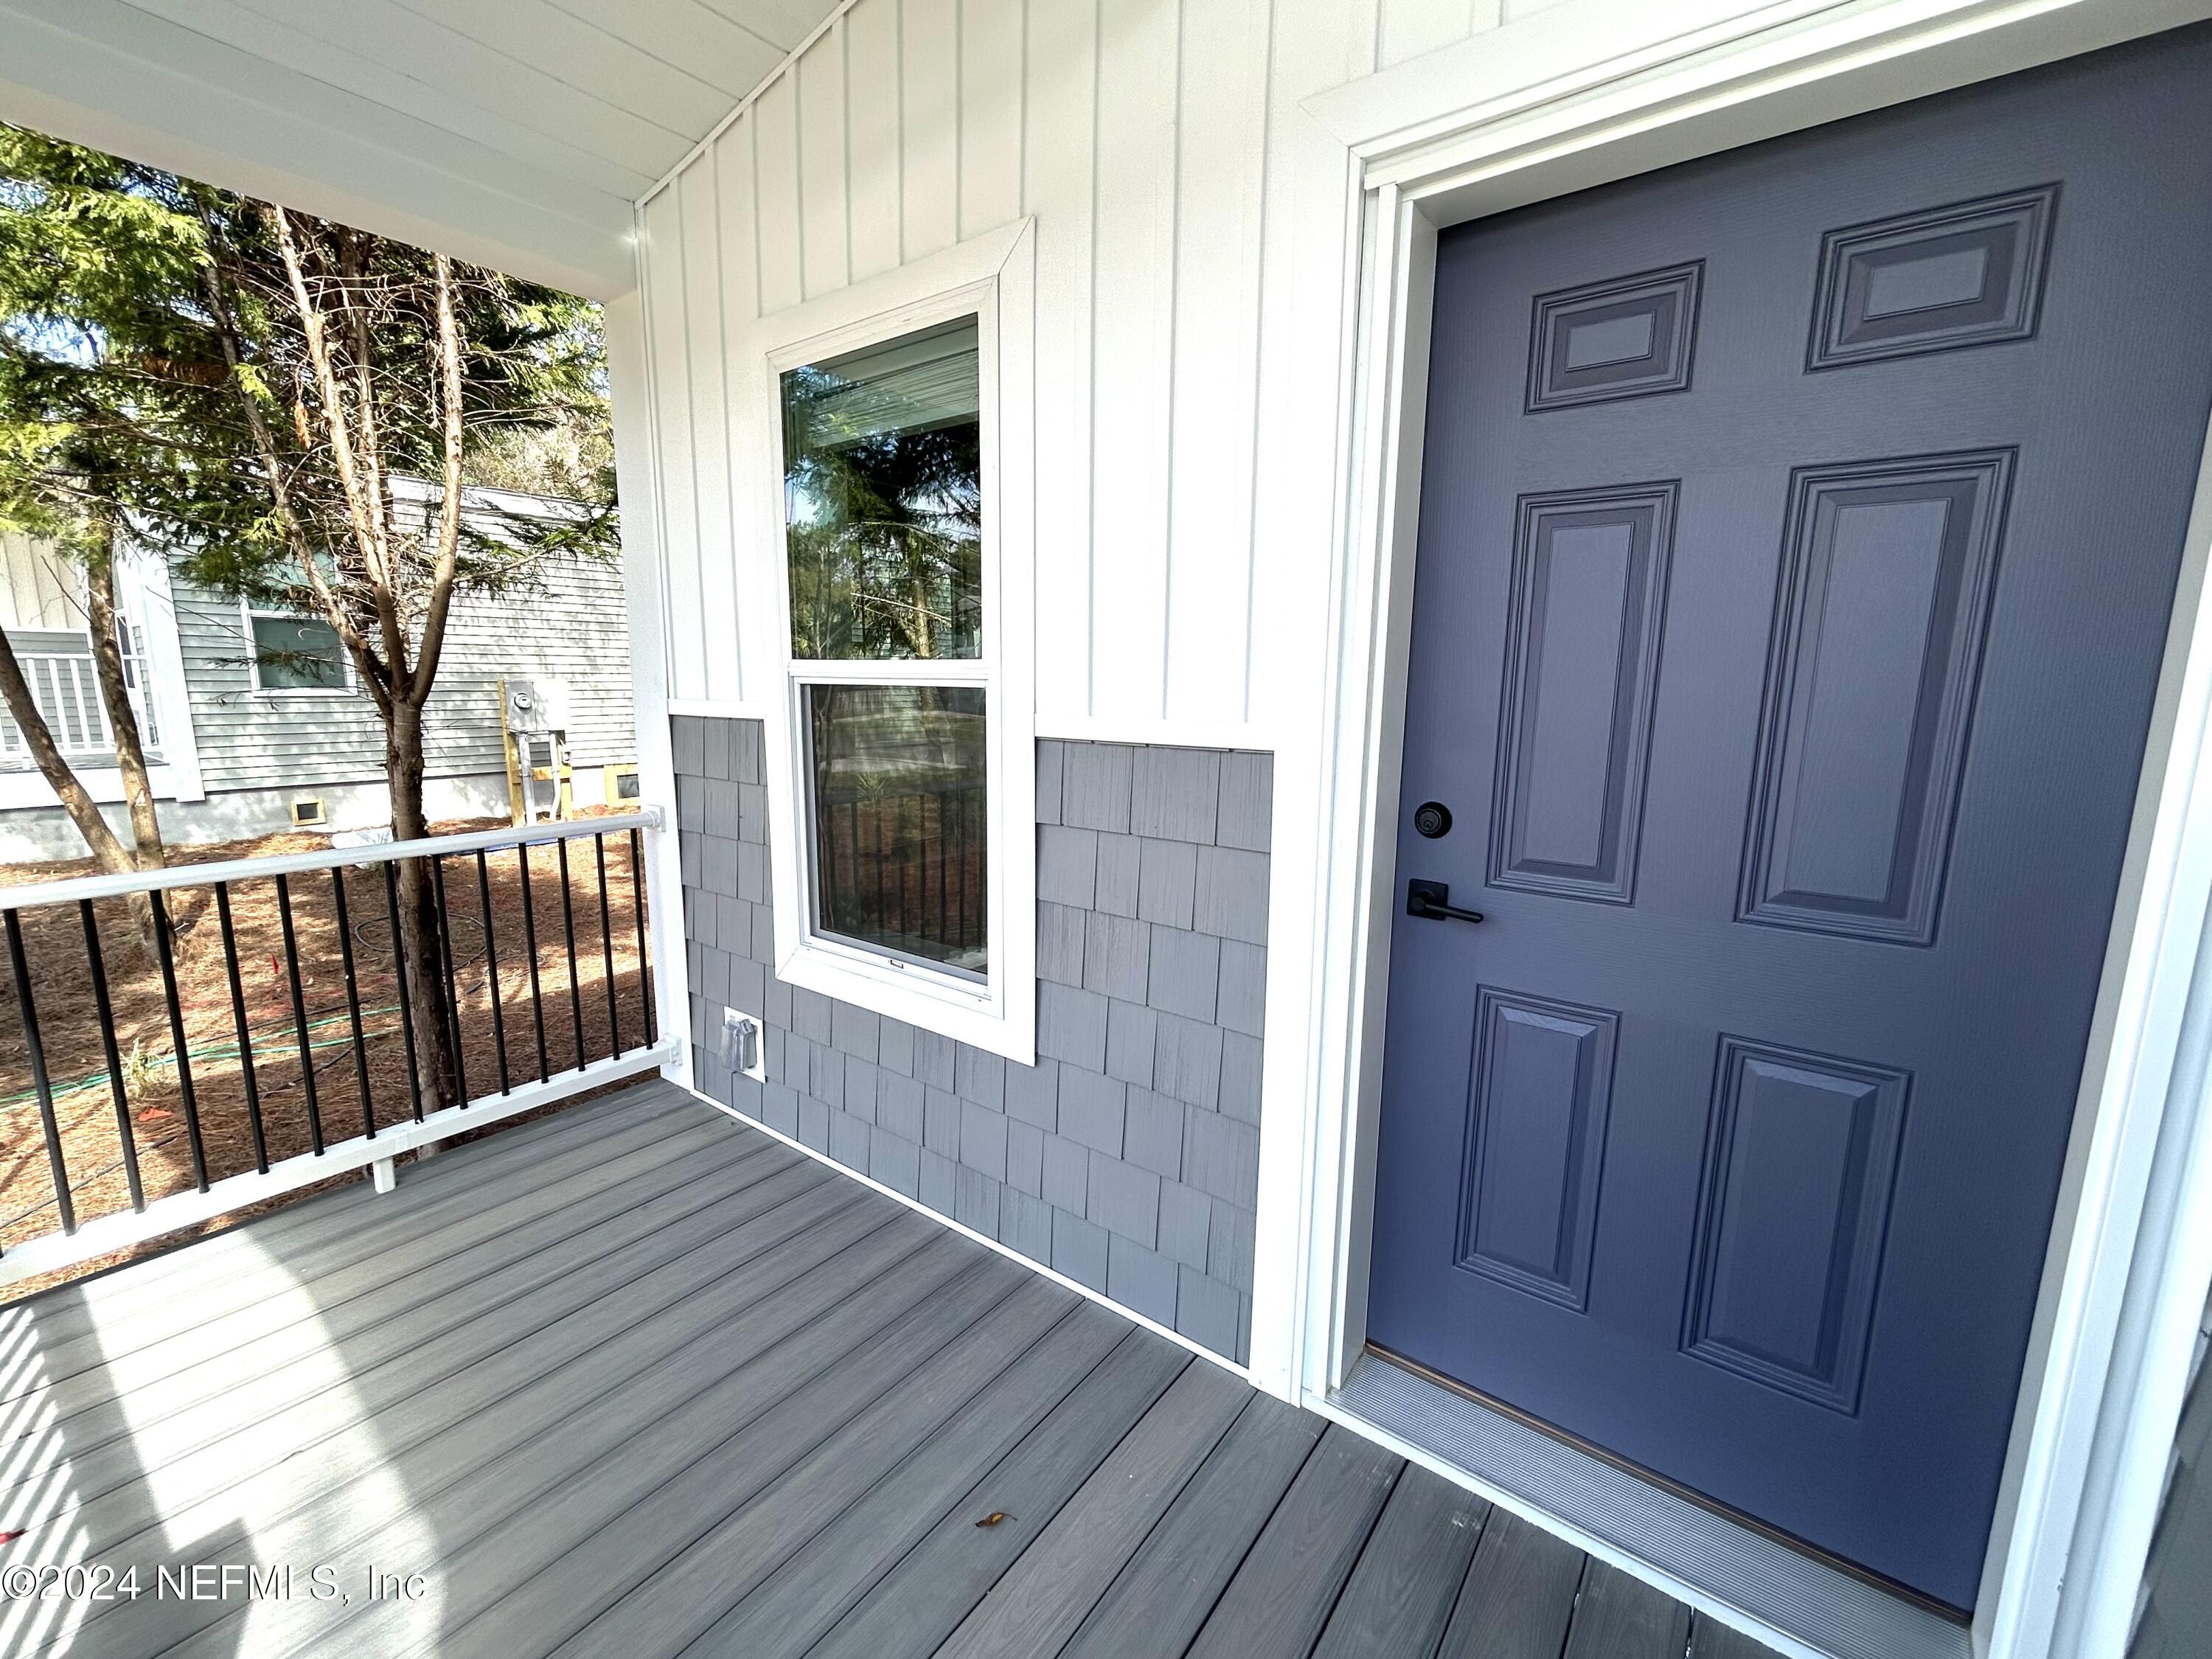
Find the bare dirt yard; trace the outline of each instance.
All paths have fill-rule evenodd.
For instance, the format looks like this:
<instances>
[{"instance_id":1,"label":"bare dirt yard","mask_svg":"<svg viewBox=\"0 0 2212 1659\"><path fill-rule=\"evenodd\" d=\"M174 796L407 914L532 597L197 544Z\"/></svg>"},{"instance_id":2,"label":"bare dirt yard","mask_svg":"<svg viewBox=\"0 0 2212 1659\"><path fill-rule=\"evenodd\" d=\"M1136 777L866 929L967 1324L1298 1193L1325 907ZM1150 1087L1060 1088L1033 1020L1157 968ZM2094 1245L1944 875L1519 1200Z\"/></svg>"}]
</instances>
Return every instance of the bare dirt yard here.
<instances>
[{"instance_id":1,"label":"bare dirt yard","mask_svg":"<svg viewBox=\"0 0 2212 1659\"><path fill-rule=\"evenodd\" d=\"M270 1163L312 1151L315 1118L328 1145L401 1121L415 1114L383 870L347 866L343 873L368 1086L356 1056L331 872L297 873L288 882L300 972L300 1011L295 1011L275 882L265 878L232 884L229 897L249 1042L240 1045L214 890L199 886L169 893L185 1054L209 1180L254 1170L258 1147L246 1086L248 1053L259 1104L261 1156ZM444 872L469 1096L500 1090L500 1025L509 1084L568 1069L647 1040L630 838L620 832L569 842L565 900L559 853L550 844L531 849L526 913L522 863L514 850L474 855L448 856ZM161 975L121 899L94 905L120 1065L109 1066L81 913L75 903L21 910L25 953L77 1224L131 1207L118 1112L127 1115L147 1202L196 1184L176 1048ZM0 965L0 1251L61 1226L13 974ZM173 866L325 849L327 837L300 833L172 850ZM159 1242L0 1291L12 1299L245 1218L236 1214ZM89 860L0 866L0 887L44 884L98 872ZM435 824L437 835L502 827L491 820ZM599 851L604 852L607 926L602 932ZM438 1104L422 1079L423 1109Z\"/></svg>"}]
</instances>

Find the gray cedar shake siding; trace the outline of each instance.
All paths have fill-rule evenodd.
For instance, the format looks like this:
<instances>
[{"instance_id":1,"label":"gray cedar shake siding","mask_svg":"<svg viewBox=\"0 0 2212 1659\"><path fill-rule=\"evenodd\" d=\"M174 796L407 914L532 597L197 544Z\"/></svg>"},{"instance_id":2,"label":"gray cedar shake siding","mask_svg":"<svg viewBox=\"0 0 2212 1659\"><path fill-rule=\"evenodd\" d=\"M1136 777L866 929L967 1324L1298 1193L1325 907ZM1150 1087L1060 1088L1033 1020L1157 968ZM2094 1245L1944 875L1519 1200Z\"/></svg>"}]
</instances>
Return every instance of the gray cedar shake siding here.
<instances>
[{"instance_id":1,"label":"gray cedar shake siding","mask_svg":"<svg viewBox=\"0 0 2212 1659\"><path fill-rule=\"evenodd\" d=\"M1228 1358L1247 1358L1252 1287L1273 763L1267 754L1046 741L1038 745L1038 1060L1032 1068L781 981L774 977L766 799L758 721L678 716L672 725L690 975L695 1079L704 1092ZM715 1051L723 1006L758 1014L766 1025L766 1085L730 1073Z\"/></svg>"}]
</instances>

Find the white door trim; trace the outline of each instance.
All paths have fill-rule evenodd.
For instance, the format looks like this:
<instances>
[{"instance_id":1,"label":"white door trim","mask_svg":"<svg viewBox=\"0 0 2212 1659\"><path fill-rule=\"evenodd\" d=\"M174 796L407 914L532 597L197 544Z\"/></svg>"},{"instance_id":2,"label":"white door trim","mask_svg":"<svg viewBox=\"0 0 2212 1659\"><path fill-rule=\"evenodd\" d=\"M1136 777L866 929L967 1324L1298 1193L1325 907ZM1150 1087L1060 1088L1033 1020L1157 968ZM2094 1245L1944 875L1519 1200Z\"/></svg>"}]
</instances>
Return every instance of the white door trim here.
<instances>
[{"instance_id":1,"label":"white door trim","mask_svg":"<svg viewBox=\"0 0 2212 1659\"><path fill-rule=\"evenodd\" d=\"M1363 253L1346 320L1359 358L1338 443L1346 513L1334 548L1322 799L1338 853L1317 872L1318 963L1307 1079L1308 1206L1285 1269L1298 1276L1286 1345L1305 1400L1318 1403L1345 1375L1362 1347L1412 573L1436 231L1448 225L2212 16L2212 0L1795 0L1728 18L1731 0L1650 6L1631 0L1568 0L1568 3L1310 101L1307 110L1345 144L1358 182L1346 231ZM2199 605L2212 553L2212 448L2208 448L2108 950L2073 1142L1972 1637L1989 1659L2082 1659L2120 1651L2179 1401L2179 1375L2212 1268L2212 1128L2203 1100L2212 974L2197 974L2212 881L2212 609ZM1593 38L1617 42L1618 55L1596 69L1571 68Z\"/></svg>"}]
</instances>

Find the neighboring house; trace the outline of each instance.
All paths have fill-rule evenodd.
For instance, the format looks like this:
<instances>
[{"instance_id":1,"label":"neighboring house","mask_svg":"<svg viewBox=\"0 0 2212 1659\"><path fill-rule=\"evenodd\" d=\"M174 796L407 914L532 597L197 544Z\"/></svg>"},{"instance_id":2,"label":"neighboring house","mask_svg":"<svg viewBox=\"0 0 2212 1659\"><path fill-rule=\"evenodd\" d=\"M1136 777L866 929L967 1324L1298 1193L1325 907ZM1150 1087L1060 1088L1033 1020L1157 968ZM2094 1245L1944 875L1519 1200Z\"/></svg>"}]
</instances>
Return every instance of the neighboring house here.
<instances>
[{"instance_id":1,"label":"neighboring house","mask_svg":"<svg viewBox=\"0 0 2212 1659\"><path fill-rule=\"evenodd\" d=\"M125 560L118 588L130 635L126 660L166 837L182 844L251 836L291 827L301 806L331 830L388 824L380 725L326 623L258 608L191 585L142 549ZM606 771L635 764L635 744L629 687L628 621L617 564L567 556L548 563L538 591L458 599L426 725L426 807L432 818L503 817L509 811L498 686L501 676L559 678L570 687L574 799L586 805L606 800ZM15 536L6 539L0 617L64 754L127 837L112 746L94 677L78 576L49 549ZM38 772L11 720L0 712L0 861L81 856L83 844Z\"/></svg>"}]
</instances>

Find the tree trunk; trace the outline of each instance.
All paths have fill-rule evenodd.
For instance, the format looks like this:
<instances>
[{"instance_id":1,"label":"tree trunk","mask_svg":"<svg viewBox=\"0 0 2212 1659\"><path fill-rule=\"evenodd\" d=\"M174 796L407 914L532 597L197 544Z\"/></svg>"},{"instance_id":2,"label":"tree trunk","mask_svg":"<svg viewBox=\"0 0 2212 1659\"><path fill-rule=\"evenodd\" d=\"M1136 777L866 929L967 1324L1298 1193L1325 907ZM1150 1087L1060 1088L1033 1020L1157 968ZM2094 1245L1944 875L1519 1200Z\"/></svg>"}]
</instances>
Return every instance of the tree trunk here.
<instances>
[{"instance_id":1,"label":"tree trunk","mask_svg":"<svg viewBox=\"0 0 2212 1659\"><path fill-rule=\"evenodd\" d=\"M103 871L112 875L136 872L137 862L106 821L95 802L62 755L3 629L0 631L0 697L23 735L35 763ZM129 903L149 962L158 960L154 915L150 901L143 894L133 894Z\"/></svg>"},{"instance_id":2,"label":"tree trunk","mask_svg":"<svg viewBox=\"0 0 2212 1659\"><path fill-rule=\"evenodd\" d=\"M116 616L113 527L102 526L104 545L87 559L87 601L95 675L112 732L116 758L132 828L137 866L140 870L164 868L166 855L136 710L131 703L125 677ZM151 687L143 688L150 702Z\"/></svg>"},{"instance_id":3,"label":"tree trunk","mask_svg":"<svg viewBox=\"0 0 2212 1659\"><path fill-rule=\"evenodd\" d=\"M436 890L430 864L424 860L405 860L398 866L400 949L404 957L407 991L414 1015L417 1068L425 1088L441 1106L463 1103L453 1061L460 1035L451 1029L439 934ZM423 806L424 763L421 709L415 704L398 702L386 724L387 778L395 841L422 840L428 833Z\"/></svg>"}]
</instances>

